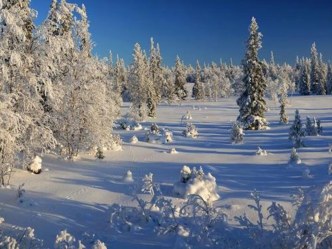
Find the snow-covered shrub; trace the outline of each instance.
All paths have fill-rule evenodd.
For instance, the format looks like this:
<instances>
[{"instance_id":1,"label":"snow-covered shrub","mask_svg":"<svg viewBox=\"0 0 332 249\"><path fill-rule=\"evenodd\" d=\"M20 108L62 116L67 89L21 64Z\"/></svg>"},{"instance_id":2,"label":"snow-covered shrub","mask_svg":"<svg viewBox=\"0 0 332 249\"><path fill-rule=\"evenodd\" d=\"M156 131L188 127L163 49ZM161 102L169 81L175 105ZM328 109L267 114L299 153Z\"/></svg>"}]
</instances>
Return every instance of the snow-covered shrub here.
<instances>
[{"instance_id":1,"label":"snow-covered shrub","mask_svg":"<svg viewBox=\"0 0 332 249\"><path fill-rule=\"evenodd\" d=\"M99 240L97 240L92 247L92 249L107 249L106 245L102 242Z\"/></svg>"},{"instance_id":2,"label":"snow-covered shrub","mask_svg":"<svg viewBox=\"0 0 332 249\"><path fill-rule=\"evenodd\" d=\"M188 166L184 165L181 171L180 181L176 182L173 187L173 190L175 194L185 198L190 195L199 195L204 201L208 202L212 202L217 200L220 198L217 192L216 178L211 175L210 173L206 174L203 171L201 167L198 171L196 168L190 169Z\"/></svg>"},{"instance_id":3,"label":"snow-covered shrub","mask_svg":"<svg viewBox=\"0 0 332 249\"><path fill-rule=\"evenodd\" d=\"M29 171L35 174L40 174L42 170L42 160L39 156L35 156L35 157L29 166L27 167L28 171Z\"/></svg>"},{"instance_id":4,"label":"snow-covered shrub","mask_svg":"<svg viewBox=\"0 0 332 249\"><path fill-rule=\"evenodd\" d=\"M133 182L133 180L134 182L132 173L129 169L124 175L123 177L123 181L126 182Z\"/></svg>"},{"instance_id":5,"label":"snow-covered shrub","mask_svg":"<svg viewBox=\"0 0 332 249\"><path fill-rule=\"evenodd\" d=\"M133 119L128 116L130 115L126 115L125 117L118 120L116 122L120 128L124 129L122 130L128 130L126 131L132 130L136 131L138 130L142 130L143 128L140 123L139 123Z\"/></svg>"},{"instance_id":6,"label":"snow-covered shrub","mask_svg":"<svg viewBox=\"0 0 332 249\"><path fill-rule=\"evenodd\" d=\"M183 135L186 137L197 138L198 136L198 131L195 125L190 123L188 123L185 130L183 131Z\"/></svg>"},{"instance_id":7,"label":"snow-covered shrub","mask_svg":"<svg viewBox=\"0 0 332 249\"><path fill-rule=\"evenodd\" d=\"M103 150L101 147L97 147L97 150L95 156L97 159L104 159L105 158Z\"/></svg>"},{"instance_id":8,"label":"snow-covered shrub","mask_svg":"<svg viewBox=\"0 0 332 249\"><path fill-rule=\"evenodd\" d=\"M268 154L269 153L265 150L259 147L258 148L256 152L256 155L263 156L267 156Z\"/></svg>"},{"instance_id":9,"label":"snow-covered shrub","mask_svg":"<svg viewBox=\"0 0 332 249\"><path fill-rule=\"evenodd\" d=\"M296 148L293 147L291 153L289 161L289 165L300 164L301 164L301 160L297 152Z\"/></svg>"},{"instance_id":10,"label":"snow-covered shrub","mask_svg":"<svg viewBox=\"0 0 332 249\"><path fill-rule=\"evenodd\" d=\"M76 245L75 245L76 240L71 234L66 231L68 230L62 230L56 237L56 238L54 246L55 249L76 249Z\"/></svg>"},{"instance_id":11,"label":"snow-covered shrub","mask_svg":"<svg viewBox=\"0 0 332 249\"><path fill-rule=\"evenodd\" d=\"M244 134L242 126L237 122L234 122L232 126L230 140L231 138L232 143L236 144L241 143L243 143Z\"/></svg>"},{"instance_id":12,"label":"snow-covered shrub","mask_svg":"<svg viewBox=\"0 0 332 249\"><path fill-rule=\"evenodd\" d=\"M166 129L162 129L162 132L164 143L169 143L173 142L173 134L170 130Z\"/></svg>"},{"instance_id":13,"label":"snow-covered shrub","mask_svg":"<svg viewBox=\"0 0 332 249\"><path fill-rule=\"evenodd\" d=\"M5 237L1 238L0 243L0 248L13 249L18 249L20 248L18 243L17 242L15 238L7 236L3 236Z\"/></svg>"},{"instance_id":14,"label":"snow-covered shrub","mask_svg":"<svg viewBox=\"0 0 332 249\"><path fill-rule=\"evenodd\" d=\"M130 138L130 143L132 144L136 144L138 142L138 138L134 135L134 136Z\"/></svg>"},{"instance_id":15,"label":"snow-covered shrub","mask_svg":"<svg viewBox=\"0 0 332 249\"><path fill-rule=\"evenodd\" d=\"M150 128L150 132L153 134L160 134L160 129L158 125L156 123L152 123Z\"/></svg>"},{"instance_id":16,"label":"snow-covered shrub","mask_svg":"<svg viewBox=\"0 0 332 249\"><path fill-rule=\"evenodd\" d=\"M192 120L192 116L190 111L189 110L185 113L187 114L184 114L181 118L181 124L186 124L186 123L188 120Z\"/></svg>"},{"instance_id":17,"label":"snow-covered shrub","mask_svg":"<svg viewBox=\"0 0 332 249\"><path fill-rule=\"evenodd\" d=\"M162 135L160 133L156 134L150 131L147 131L145 135L145 138L146 142L151 143L160 143L162 138Z\"/></svg>"},{"instance_id":18,"label":"snow-covered shrub","mask_svg":"<svg viewBox=\"0 0 332 249\"><path fill-rule=\"evenodd\" d=\"M290 126L289 136L289 140L291 140L293 144L296 148L304 146L303 137L304 139L305 133L302 127L301 116L300 118L299 110L296 110L295 115L295 119L291 127Z\"/></svg>"}]
</instances>

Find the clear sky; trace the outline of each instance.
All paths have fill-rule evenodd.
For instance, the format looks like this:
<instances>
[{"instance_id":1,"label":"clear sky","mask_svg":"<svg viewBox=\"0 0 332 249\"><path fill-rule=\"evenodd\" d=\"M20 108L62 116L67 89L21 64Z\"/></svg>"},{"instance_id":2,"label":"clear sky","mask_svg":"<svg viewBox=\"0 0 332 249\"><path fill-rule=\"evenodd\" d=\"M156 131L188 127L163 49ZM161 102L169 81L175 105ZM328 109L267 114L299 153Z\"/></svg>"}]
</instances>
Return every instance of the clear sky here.
<instances>
[{"instance_id":1,"label":"clear sky","mask_svg":"<svg viewBox=\"0 0 332 249\"><path fill-rule=\"evenodd\" d=\"M248 28L252 16L256 17L260 30L263 35L263 47L260 54L261 58L269 59L272 50L278 63L286 62L294 64L296 56L310 56L311 43L316 42L317 48L323 55L325 60L332 60L332 0L195 0L67 0L69 2L80 4L85 3L90 21L90 30L95 45L94 52L100 57L107 56L111 49L114 56L118 54L129 64L132 60L132 53L135 42L140 43L148 52L150 36L160 44L161 52L165 64L173 66L177 54L187 64L195 64L197 59L202 63L218 62L222 59L228 62L231 57L234 63L240 63L245 51L245 42L248 36ZM36 22L40 23L46 17L51 0L31 0L31 7L39 12Z\"/></svg>"}]
</instances>

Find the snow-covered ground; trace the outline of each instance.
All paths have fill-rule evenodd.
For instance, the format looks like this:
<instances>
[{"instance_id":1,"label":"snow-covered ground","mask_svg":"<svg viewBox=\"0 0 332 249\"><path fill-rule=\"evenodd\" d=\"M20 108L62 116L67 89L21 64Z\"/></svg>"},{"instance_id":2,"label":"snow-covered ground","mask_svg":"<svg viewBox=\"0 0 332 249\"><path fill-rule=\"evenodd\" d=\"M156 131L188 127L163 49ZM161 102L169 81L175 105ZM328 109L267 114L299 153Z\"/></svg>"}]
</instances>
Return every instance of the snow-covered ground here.
<instances>
[{"instance_id":1,"label":"snow-covered ground","mask_svg":"<svg viewBox=\"0 0 332 249\"><path fill-rule=\"evenodd\" d=\"M83 155L75 162L61 160L51 154L43 157L43 172L38 175L17 169L11 181L11 189L0 189L0 216L4 218L7 225L34 228L36 237L43 239L45 248L53 248L56 235L62 230L66 229L77 238L90 242L100 239L110 248L174 248L174 241L168 237L151 236L138 231L119 234L112 231L109 222L110 216L109 207L115 203L127 206L136 205L130 194L135 183L140 183L143 176L151 172L156 183L160 184L163 195L167 198L173 198L176 204L185 201L173 195L173 183L178 182L183 165L202 167L205 173L210 172L216 179L220 197L219 204L227 207L224 211L228 216L230 224L237 225L233 217L245 213L254 221L257 219L247 205L251 203L250 194L255 188L260 193L264 212L273 200L283 204L292 215L293 211L290 195L296 193L298 187L309 187L326 183L332 178L328 173L328 166L332 160L328 145L332 143L332 96L296 96L289 98L290 104L287 109L290 121L288 125L279 125L279 107L273 102L269 102L270 109L266 116L271 129L262 131L245 131L244 144L232 144L230 140L230 129L238 114L238 108L234 98L224 99L218 102L185 102L180 105L160 104L157 118L140 124L148 130L153 122L161 128L167 128L173 132L173 142L164 144L162 140L149 144L145 140L146 130L127 130L115 129L115 133L119 133L123 141L123 150L116 152L106 152L103 160L95 159L94 155ZM288 138L289 128L294 118L295 109L299 109L304 124L306 116L316 117L322 121L323 135L304 138L306 147L297 150L302 162L295 166L288 166L292 145ZM185 137L181 134L186 128L181 117L189 110L193 119L188 121L196 126L199 134L198 138ZM21 198L17 199L17 187L24 182L25 192ZM134 181L122 181L128 169L132 172ZM256 155L258 146L267 151L265 156ZM312 177L302 177L307 167ZM129 109L126 103L122 110L124 115ZM130 142L134 134L138 139L137 143ZM169 153L173 147L179 153Z\"/></svg>"}]
</instances>

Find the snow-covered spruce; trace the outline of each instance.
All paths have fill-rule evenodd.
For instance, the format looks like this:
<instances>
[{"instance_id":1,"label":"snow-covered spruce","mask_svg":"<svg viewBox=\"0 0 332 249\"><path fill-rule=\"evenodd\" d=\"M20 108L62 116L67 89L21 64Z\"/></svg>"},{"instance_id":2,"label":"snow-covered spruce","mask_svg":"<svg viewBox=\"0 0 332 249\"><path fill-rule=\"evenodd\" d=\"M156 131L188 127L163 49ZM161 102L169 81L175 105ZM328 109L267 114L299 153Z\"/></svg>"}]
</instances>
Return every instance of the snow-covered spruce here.
<instances>
[{"instance_id":1,"label":"snow-covered spruce","mask_svg":"<svg viewBox=\"0 0 332 249\"><path fill-rule=\"evenodd\" d=\"M289 131L289 140L291 140L293 144L294 147L297 148L304 146L304 144L303 139L305 135L304 128L303 130L300 114L298 108L295 112L295 118L293 123Z\"/></svg>"},{"instance_id":2,"label":"snow-covered spruce","mask_svg":"<svg viewBox=\"0 0 332 249\"><path fill-rule=\"evenodd\" d=\"M190 123L188 123L185 130L183 131L183 135L186 137L197 138L199 134L197 129L195 125Z\"/></svg>"},{"instance_id":3,"label":"snow-covered spruce","mask_svg":"<svg viewBox=\"0 0 332 249\"><path fill-rule=\"evenodd\" d=\"M123 179L124 182L129 182L127 183L132 182L134 181L132 172L129 170L124 174Z\"/></svg>"},{"instance_id":4,"label":"snow-covered spruce","mask_svg":"<svg viewBox=\"0 0 332 249\"><path fill-rule=\"evenodd\" d=\"M288 165L294 165L301 164L301 160L297 152L296 148L293 147L291 153L290 158L288 163L290 164Z\"/></svg>"},{"instance_id":5,"label":"snow-covered spruce","mask_svg":"<svg viewBox=\"0 0 332 249\"><path fill-rule=\"evenodd\" d=\"M256 155L263 156L267 156L268 154L268 152L260 147L259 146L256 152Z\"/></svg>"},{"instance_id":6,"label":"snow-covered spruce","mask_svg":"<svg viewBox=\"0 0 332 249\"><path fill-rule=\"evenodd\" d=\"M316 136L321 135L322 131L321 122L318 118L318 121L314 116L312 119L309 117L306 118L305 130L305 134L308 136Z\"/></svg>"},{"instance_id":7,"label":"snow-covered spruce","mask_svg":"<svg viewBox=\"0 0 332 249\"><path fill-rule=\"evenodd\" d=\"M264 119L264 114L267 110L266 103L264 99L264 92L266 88L266 80L264 76L263 67L262 63L258 57L258 50L262 47L261 43L262 35L258 30L258 26L254 16L251 21L250 30L249 28L250 35L247 42L247 49L243 63L244 77L243 79L245 87L245 90L242 94L237 100L237 103L240 108L239 113L240 111L237 121L241 123L244 129L257 130L267 129L267 122L265 118Z\"/></svg>"},{"instance_id":8,"label":"snow-covered spruce","mask_svg":"<svg viewBox=\"0 0 332 249\"><path fill-rule=\"evenodd\" d=\"M175 183L173 187L173 190L175 194L185 198L189 195L195 194L200 196L204 201L211 202L218 200L220 198L217 192L216 178L211 175L210 173L206 174L203 171L201 167L198 171L195 167L192 169L185 165L184 165L180 173L180 181Z\"/></svg>"},{"instance_id":9,"label":"snow-covered spruce","mask_svg":"<svg viewBox=\"0 0 332 249\"><path fill-rule=\"evenodd\" d=\"M28 171L29 171L35 174L40 174L42 170L42 160L39 156L35 156L35 157L29 166L27 167Z\"/></svg>"},{"instance_id":10,"label":"snow-covered spruce","mask_svg":"<svg viewBox=\"0 0 332 249\"><path fill-rule=\"evenodd\" d=\"M235 144L242 143L243 143L244 135L243 129L241 125L238 122L234 122L232 126L230 138L231 142Z\"/></svg>"}]
</instances>

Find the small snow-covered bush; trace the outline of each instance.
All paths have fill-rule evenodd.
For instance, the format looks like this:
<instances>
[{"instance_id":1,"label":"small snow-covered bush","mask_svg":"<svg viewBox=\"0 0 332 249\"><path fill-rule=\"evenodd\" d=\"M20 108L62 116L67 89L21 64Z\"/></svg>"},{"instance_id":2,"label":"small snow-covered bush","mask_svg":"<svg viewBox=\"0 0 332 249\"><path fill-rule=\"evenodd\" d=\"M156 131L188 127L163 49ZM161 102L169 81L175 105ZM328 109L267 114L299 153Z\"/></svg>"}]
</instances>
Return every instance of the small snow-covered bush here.
<instances>
[{"instance_id":1,"label":"small snow-covered bush","mask_svg":"<svg viewBox=\"0 0 332 249\"><path fill-rule=\"evenodd\" d=\"M256 152L256 155L263 156L267 156L268 154L269 153L265 150L259 147L258 148Z\"/></svg>"},{"instance_id":2,"label":"small snow-covered bush","mask_svg":"<svg viewBox=\"0 0 332 249\"><path fill-rule=\"evenodd\" d=\"M97 240L92 247L92 249L107 249L106 245L102 242L99 240Z\"/></svg>"},{"instance_id":3,"label":"small snow-covered bush","mask_svg":"<svg viewBox=\"0 0 332 249\"><path fill-rule=\"evenodd\" d=\"M42 170L42 160L39 156L35 156L35 157L30 165L27 167L28 171L29 171L35 174L40 174Z\"/></svg>"},{"instance_id":4,"label":"small snow-covered bush","mask_svg":"<svg viewBox=\"0 0 332 249\"><path fill-rule=\"evenodd\" d=\"M123 179L123 181L126 182L133 182L134 180L133 179L133 175L131 171L129 170L124 174Z\"/></svg>"},{"instance_id":5,"label":"small snow-covered bush","mask_svg":"<svg viewBox=\"0 0 332 249\"><path fill-rule=\"evenodd\" d=\"M199 195L204 201L208 202L212 202L217 200L220 198L217 192L216 178L211 175L210 173L206 174L203 171L201 167L198 171L196 168L190 169L188 166L184 165L181 171L180 181L175 183L173 187L173 190L175 194L185 198L190 195Z\"/></svg>"},{"instance_id":6,"label":"small snow-covered bush","mask_svg":"<svg viewBox=\"0 0 332 249\"><path fill-rule=\"evenodd\" d=\"M192 120L192 116L189 110L188 110L185 115L184 114L181 118L181 124L187 124L185 123L189 120Z\"/></svg>"},{"instance_id":7,"label":"small snow-covered bush","mask_svg":"<svg viewBox=\"0 0 332 249\"><path fill-rule=\"evenodd\" d=\"M195 125L190 123L188 123L185 130L183 131L183 135L186 137L197 138L199 134L198 135L198 131Z\"/></svg>"},{"instance_id":8,"label":"small snow-covered bush","mask_svg":"<svg viewBox=\"0 0 332 249\"><path fill-rule=\"evenodd\" d=\"M305 133L305 132L302 126L302 124L300 115L299 110L296 110L295 115L295 119L291 127L290 126L289 136L289 140L291 140L295 148L298 148L304 146L303 137L304 139Z\"/></svg>"},{"instance_id":9,"label":"small snow-covered bush","mask_svg":"<svg viewBox=\"0 0 332 249\"><path fill-rule=\"evenodd\" d=\"M293 147L291 153L289 161L289 165L300 164L301 164L301 160L297 152L296 148Z\"/></svg>"},{"instance_id":10,"label":"small snow-covered bush","mask_svg":"<svg viewBox=\"0 0 332 249\"><path fill-rule=\"evenodd\" d=\"M83 249L88 248L84 245L83 245L81 241L76 242L76 238L69 233L65 230L62 230L56 237L56 238L54 246L55 249ZM96 240L93 244L92 249L107 249L107 248L104 243L99 240Z\"/></svg>"},{"instance_id":11,"label":"small snow-covered bush","mask_svg":"<svg viewBox=\"0 0 332 249\"><path fill-rule=\"evenodd\" d=\"M130 130L138 131L136 130L142 130L143 128L140 123L128 117L124 117L126 118L119 119L117 122L117 123L121 129L129 131Z\"/></svg>"},{"instance_id":12,"label":"small snow-covered bush","mask_svg":"<svg viewBox=\"0 0 332 249\"><path fill-rule=\"evenodd\" d=\"M145 138L146 142L151 143L161 143L162 135L160 133L156 134L150 131L147 131L145 135Z\"/></svg>"},{"instance_id":13,"label":"small snow-covered bush","mask_svg":"<svg viewBox=\"0 0 332 249\"><path fill-rule=\"evenodd\" d=\"M150 132L153 134L160 134L160 129L158 125L156 123L152 123L150 128Z\"/></svg>"},{"instance_id":14,"label":"small snow-covered bush","mask_svg":"<svg viewBox=\"0 0 332 249\"><path fill-rule=\"evenodd\" d=\"M112 135L112 140L107 147L107 149L109 149L113 151L122 151L122 140L119 135Z\"/></svg>"},{"instance_id":15,"label":"small snow-covered bush","mask_svg":"<svg viewBox=\"0 0 332 249\"><path fill-rule=\"evenodd\" d=\"M232 126L230 140L231 138L231 142L235 144L242 143L243 143L244 134L242 126L237 122L234 122Z\"/></svg>"},{"instance_id":16,"label":"small snow-covered bush","mask_svg":"<svg viewBox=\"0 0 332 249\"><path fill-rule=\"evenodd\" d=\"M104 153L102 148L98 147L97 150L96 154L95 155L96 158L99 159L104 159L105 158Z\"/></svg>"},{"instance_id":17,"label":"small snow-covered bush","mask_svg":"<svg viewBox=\"0 0 332 249\"><path fill-rule=\"evenodd\" d=\"M164 143L169 143L173 142L173 134L170 130L166 129L163 129L162 132Z\"/></svg>"}]
</instances>

